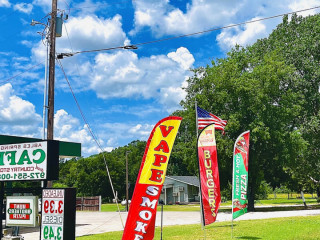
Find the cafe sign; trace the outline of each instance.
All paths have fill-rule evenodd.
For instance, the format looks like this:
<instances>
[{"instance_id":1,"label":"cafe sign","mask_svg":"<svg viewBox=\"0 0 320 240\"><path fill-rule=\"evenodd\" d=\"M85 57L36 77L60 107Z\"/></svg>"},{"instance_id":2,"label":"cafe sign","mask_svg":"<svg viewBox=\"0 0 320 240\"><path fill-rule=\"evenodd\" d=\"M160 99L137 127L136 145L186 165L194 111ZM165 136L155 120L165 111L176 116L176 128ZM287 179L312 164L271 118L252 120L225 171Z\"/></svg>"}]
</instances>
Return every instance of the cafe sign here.
<instances>
[{"instance_id":1,"label":"cafe sign","mask_svg":"<svg viewBox=\"0 0 320 240\"><path fill-rule=\"evenodd\" d=\"M50 140L46 141L34 142L0 145L0 181L23 181L27 180L31 181L36 180L54 180L58 178L59 160L59 144L57 141Z\"/></svg>"}]
</instances>

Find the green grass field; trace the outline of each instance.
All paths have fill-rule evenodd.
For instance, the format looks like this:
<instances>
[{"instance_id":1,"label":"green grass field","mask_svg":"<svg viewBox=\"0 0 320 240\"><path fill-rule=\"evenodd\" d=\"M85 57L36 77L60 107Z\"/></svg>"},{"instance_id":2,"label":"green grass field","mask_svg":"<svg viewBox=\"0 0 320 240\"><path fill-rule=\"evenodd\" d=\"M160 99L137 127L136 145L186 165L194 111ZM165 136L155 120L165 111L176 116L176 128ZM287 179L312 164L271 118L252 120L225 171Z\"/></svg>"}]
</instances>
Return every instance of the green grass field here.
<instances>
[{"instance_id":1,"label":"green grass field","mask_svg":"<svg viewBox=\"0 0 320 240\"><path fill-rule=\"evenodd\" d=\"M234 232L233 230L234 239L257 239L280 240L315 240L320 239L320 216L310 216L306 217L299 217L281 218L257 220L239 221L234 221ZM221 222L207 226L205 231L201 229L201 225L188 225L163 227L163 239L168 240L196 240L200 239L215 240L220 240L231 239L231 222ZM99 234L90 236L78 237L77 240L120 240L123 232L111 232L109 233ZM160 228L156 228L155 239L160 239ZM207 238L203 238L205 234Z\"/></svg>"},{"instance_id":2,"label":"green grass field","mask_svg":"<svg viewBox=\"0 0 320 240\"><path fill-rule=\"evenodd\" d=\"M234 222L234 239L262 239L289 240L320 239L320 216L309 216L307 217L298 217L282 218L258 220L240 221ZM214 239L231 239L231 222L215 223L207 227L205 231L201 229L201 225L168 226L163 229L163 239L168 240L190 240L205 239L209 240ZM256 201L255 205L258 211L271 211L292 210L305 209L300 194L290 194L288 199L288 194L277 194L276 197L271 193L266 200L262 200ZM120 240L123 232L111 232L102 234L88 236L78 237L77 240ZM189 205L164 205L164 211L200 211L200 204L191 204ZM319 209L320 207L315 198L309 194L305 194L306 202L309 208ZM231 200L221 204L219 212L226 212L231 211ZM113 212L117 211L116 204L103 204L101 210L106 211ZM155 239L160 239L160 229L156 227ZM124 206L119 205L120 211L126 210ZM161 206L158 206L158 211L160 211ZM267 208L259 208L264 206Z\"/></svg>"},{"instance_id":3,"label":"green grass field","mask_svg":"<svg viewBox=\"0 0 320 240\"><path fill-rule=\"evenodd\" d=\"M303 202L299 194L292 194L288 200L288 194L277 194L277 198L274 198L274 194L270 194L266 200L260 200L256 201L255 206L262 206L260 207L267 206L274 206L274 207L286 205L299 205L303 206ZM164 207L164 211L200 211L200 207L199 204L191 204L189 205L165 205ZM113 212L117 211L117 207L116 204L102 204L101 209L102 212ZM313 199L311 194L305 194L305 197L307 205L311 205L316 204L318 203L314 197ZM226 201L228 202L221 203L220 210L218 211L229 211L231 208L231 201ZM120 211L125 211L125 207L120 204L119 205ZM158 206L158 211L160 210L161 206Z\"/></svg>"}]
</instances>

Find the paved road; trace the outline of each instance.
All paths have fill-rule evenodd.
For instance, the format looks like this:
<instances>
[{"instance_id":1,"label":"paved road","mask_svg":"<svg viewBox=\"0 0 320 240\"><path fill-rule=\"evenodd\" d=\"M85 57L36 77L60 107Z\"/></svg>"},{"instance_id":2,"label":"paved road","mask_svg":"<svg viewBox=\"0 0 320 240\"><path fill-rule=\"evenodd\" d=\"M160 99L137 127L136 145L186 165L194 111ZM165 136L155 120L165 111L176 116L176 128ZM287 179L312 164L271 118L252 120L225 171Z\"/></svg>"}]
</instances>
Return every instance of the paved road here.
<instances>
[{"instance_id":1,"label":"paved road","mask_svg":"<svg viewBox=\"0 0 320 240\"><path fill-rule=\"evenodd\" d=\"M81 236L107 232L114 231L120 231L123 229L119 214L115 212L77 212L76 223L76 236ZM263 219L281 217L303 216L316 215L320 215L320 210L303 210L299 211L289 211L267 212L256 212L248 213L242 216L234 221L256 219ZM200 212L164 212L164 218L163 222L165 226L168 225L173 225L200 224ZM39 228L25 228L20 231L25 240L39 240ZM217 218L217 222L231 221L231 213L219 213ZM160 211L157 214L156 226L160 226L161 220ZM127 213L121 213L123 223L125 223Z\"/></svg>"}]
</instances>

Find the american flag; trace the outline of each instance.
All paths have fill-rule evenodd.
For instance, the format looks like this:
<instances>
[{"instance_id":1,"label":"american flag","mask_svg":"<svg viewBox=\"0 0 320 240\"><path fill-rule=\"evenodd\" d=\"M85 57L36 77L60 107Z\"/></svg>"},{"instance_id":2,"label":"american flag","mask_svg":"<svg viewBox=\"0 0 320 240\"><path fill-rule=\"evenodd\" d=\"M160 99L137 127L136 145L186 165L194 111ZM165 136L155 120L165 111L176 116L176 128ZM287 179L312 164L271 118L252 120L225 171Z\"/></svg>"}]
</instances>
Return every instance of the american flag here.
<instances>
[{"instance_id":1,"label":"american flag","mask_svg":"<svg viewBox=\"0 0 320 240\"><path fill-rule=\"evenodd\" d=\"M224 129L227 123L227 121L225 120L223 120L213 114L206 111L197 106L198 127L199 131L200 130L206 127L206 126L214 123L215 125L215 129L222 130L224 134Z\"/></svg>"}]
</instances>

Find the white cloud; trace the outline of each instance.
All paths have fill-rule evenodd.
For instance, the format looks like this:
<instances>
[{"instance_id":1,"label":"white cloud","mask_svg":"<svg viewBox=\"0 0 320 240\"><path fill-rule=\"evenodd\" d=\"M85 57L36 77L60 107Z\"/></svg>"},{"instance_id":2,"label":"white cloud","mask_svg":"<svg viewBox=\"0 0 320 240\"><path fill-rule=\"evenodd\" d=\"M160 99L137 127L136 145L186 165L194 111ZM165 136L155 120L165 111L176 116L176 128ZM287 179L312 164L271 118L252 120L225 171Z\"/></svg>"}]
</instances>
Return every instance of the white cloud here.
<instances>
[{"instance_id":1,"label":"white cloud","mask_svg":"<svg viewBox=\"0 0 320 240\"><path fill-rule=\"evenodd\" d=\"M76 51L98 49L125 45L130 43L122 29L122 19L120 15L115 15L113 18L103 19L96 16L86 15L84 16L70 18L65 23L66 27L63 26L63 36L56 39L56 53L66 53ZM62 60L63 67L75 92L90 90L90 84L88 79L92 77L92 65L91 60L92 54L80 54L69 58ZM31 49L33 62L45 63L46 55L46 47L41 40ZM70 91L60 70L56 70L56 88L65 91ZM42 89L43 84L32 86L36 87L40 90L39 85ZM29 42L24 42L24 44L29 44Z\"/></svg>"},{"instance_id":2,"label":"white cloud","mask_svg":"<svg viewBox=\"0 0 320 240\"><path fill-rule=\"evenodd\" d=\"M71 51L70 41L74 51L85 50L90 50L95 49L106 48L125 45L128 41L125 33L122 28L122 18L120 15L116 15L112 18L106 19L91 15L86 15L82 16L70 18L64 23L67 26L63 27L63 37L57 39L57 52L62 52Z\"/></svg>"},{"instance_id":3,"label":"white cloud","mask_svg":"<svg viewBox=\"0 0 320 240\"><path fill-rule=\"evenodd\" d=\"M160 92L162 94L162 98L160 99L160 103L167 107L167 111L170 113L178 109L180 104L181 100L185 99L186 95L187 95L185 91L180 87L175 87L177 88L171 87L170 87L166 89L161 89Z\"/></svg>"},{"instance_id":4,"label":"white cloud","mask_svg":"<svg viewBox=\"0 0 320 240\"><path fill-rule=\"evenodd\" d=\"M239 27L235 28L231 28L223 30L217 37L217 41L218 41L220 47L225 50L228 50L233 47L237 44L241 46L246 46L246 45L254 43L257 39L258 38L266 37L268 35L266 27L263 22L256 22L254 23L246 24L243 28ZM251 20L255 21L257 18Z\"/></svg>"},{"instance_id":5,"label":"white cloud","mask_svg":"<svg viewBox=\"0 0 320 240\"><path fill-rule=\"evenodd\" d=\"M33 0L32 4L38 6L42 7L44 12L50 12L52 7L52 0ZM58 5L59 3L60 2L64 2L62 1L58 1ZM59 9L59 4L58 7Z\"/></svg>"},{"instance_id":6,"label":"white cloud","mask_svg":"<svg viewBox=\"0 0 320 240\"><path fill-rule=\"evenodd\" d=\"M301 0L297 0L293 1L290 1L289 5L289 9L293 10L291 11L296 11L298 10L311 8L317 6L319 6L320 2L319 0L307 0L309 1ZM316 13L320 11L316 9L314 9L312 10L299 13L299 15L305 16L317 14Z\"/></svg>"},{"instance_id":7,"label":"white cloud","mask_svg":"<svg viewBox=\"0 0 320 240\"><path fill-rule=\"evenodd\" d=\"M104 129L103 137L104 139L108 139L108 146L119 146L119 143L127 142L127 143L132 141L135 140L142 140L146 141L148 138L154 126L155 125L147 124L139 124L133 123L127 122L129 123L105 123L101 125L101 129Z\"/></svg>"},{"instance_id":8,"label":"white cloud","mask_svg":"<svg viewBox=\"0 0 320 240\"><path fill-rule=\"evenodd\" d=\"M277 25L282 21L281 17L247 24L243 27L237 27L225 29L217 36L217 40L219 45L223 50L228 51L237 44L244 46L254 43L258 39L268 36ZM241 19L240 17L240 11L233 18L233 23L238 23L246 21L252 21L267 17L273 16L290 12L311 8L320 5L320 0L313 0L309 1L299 0L293 1L287 0L280 2L276 5L272 4L269 4L262 0L257 1L249 1L247 2L243 1L243 5L241 9L246 9L247 14L245 18ZM315 14L320 11L318 9L314 9L314 10L299 12L298 15L306 16ZM253 18L247 19L248 16L256 16Z\"/></svg>"},{"instance_id":9,"label":"white cloud","mask_svg":"<svg viewBox=\"0 0 320 240\"><path fill-rule=\"evenodd\" d=\"M28 14L32 11L33 7L33 5L32 4L24 3L19 3L14 5L14 10L15 10Z\"/></svg>"},{"instance_id":10,"label":"white cloud","mask_svg":"<svg viewBox=\"0 0 320 240\"><path fill-rule=\"evenodd\" d=\"M137 54L128 50L122 50L111 53L98 53L94 59L94 62L90 62L85 58L76 59L75 57L63 60L64 68L67 72L68 77L73 79L73 89L79 91L94 90L99 98L105 99L114 98L131 98L154 99L163 105L165 109L169 112L173 109L180 108L179 103L185 96L185 92L180 88L185 85L186 78L191 75L190 69L195 61L193 55L185 47L180 47L175 52L171 52L166 55L153 55L149 57L143 57L139 58ZM32 49L34 58L41 59L45 59L45 47L41 42L38 47ZM57 87L65 88L65 81L61 82L57 81ZM79 79L79 72L81 77Z\"/></svg>"},{"instance_id":11,"label":"white cloud","mask_svg":"<svg viewBox=\"0 0 320 240\"><path fill-rule=\"evenodd\" d=\"M224 1L196 0L191 1L191 3L185 3L186 7L186 11L184 13L182 10L171 5L169 1L163 0L161 1L139 0L134 1L135 11L135 28L132 33L136 33L144 27L150 27L157 36L170 35L185 34L200 31L229 22L229 20L238 10L239 6L238 1L234 0Z\"/></svg>"},{"instance_id":12,"label":"white cloud","mask_svg":"<svg viewBox=\"0 0 320 240\"><path fill-rule=\"evenodd\" d=\"M62 1L58 0L58 9L62 9L66 10L67 9L72 8L72 15L76 14L80 15L89 14L93 14L93 13L106 7L106 5L104 1L100 2L98 1L92 2L92 0L85 0L82 2ZM33 0L32 4L35 5L42 7L43 11L47 13L51 11L52 4L52 0Z\"/></svg>"},{"instance_id":13,"label":"white cloud","mask_svg":"<svg viewBox=\"0 0 320 240\"><path fill-rule=\"evenodd\" d=\"M187 48L183 47L181 47L175 52L170 52L167 56L173 60L180 64L180 67L188 71L193 64L195 60L192 54L191 55Z\"/></svg>"},{"instance_id":14,"label":"white cloud","mask_svg":"<svg viewBox=\"0 0 320 240\"><path fill-rule=\"evenodd\" d=\"M179 48L176 52L172 52L167 55L155 55L148 57L139 58L134 52L128 51L119 51L113 54L102 53L97 55L95 59L95 63L92 69L91 88L97 93L98 97L105 99L112 98L135 98L154 99L163 104L165 108L169 111L173 108L179 107L179 102L183 99L185 95L181 88L185 81L186 77L191 74L187 69L191 68L194 61L192 54L185 48Z\"/></svg>"},{"instance_id":15,"label":"white cloud","mask_svg":"<svg viewBox=\"0 0 320 240\"><path fill-rule=\"evenodd\" d=\"M25 57L13 57L13 60L17 61L21 61L25 62L31 60L29 58Z\"/></svg>"},{"instance_id":16,"label":"white cloud","mask_svg":"<svg viewBox=\"0 0 320 240\"><path fill-rule=\"evenodd\" d=\"M32 55L32 60L38 62L38 63L42 62L45 63L46 59L46 46L42 43L44 42L40 41L31 49ZM32 43L28 41L23 41L22 44L28 46L32 45Z\"/></svg>"},{"instance_id":17,"label":"white cloud","mask_svg":"<svg viewBox=\"0 0 320 240\"><path fill-rule=\"evenodd\" d=\"M149 136L151 131L150 130L151 126L149 125L145 125L143 126L142 124L138 124L136 125L131 127L128 132L131 134L140 136L140 138L145 138L145 137Z\"/></svg>"},{"instance_id":18,"label":"white cloud","mask_svg":"<svg viewBox=\"0 0 320 240\"><path fill-rule=\"evenodd\" d=\"M119 98L148 99L152 99L161 104L167 112L180 108L179 102L185 97L185 92L181 89L186 83L186 78L191 75L190 69L194 62L194 57L186 48L182 47L173 52L171 52L166 55L153 55L149 57L143 57L139 58L137 54L128 50L122 50L111 53L100 53L96 55L93 62L89 62L86 58L78 59L73 58L68 62L69 59L63 60L64 68L67 72L69 79L73 79L72 87L78 91L84 91L91 90L95 91L98 97L102 99ZM65 81L61 82L57 76L58 81L56 86L61 88L65 87ZM40 56L42 52L40 48L33 49L35 55ZM77 69L79 70L81 77L79 78ZM78 69L77 65L81 66Z\"/></svg>"},{"instance_id":19,"label":"white cloud","mask_svg":"<svg viewBox=\"0 0 320 240\"><path fill-rule=\"evenodd\" d=\"M98 49L124 45L129 43L125 33L122 29L121 16L117 15L109 19L99 18L96 16L85 15L87 16L73 17L63 23L67 26L63 26L63 33L61 38L57 38L56 43L56 53L66 53L74 51ZM41 40L32 49L32 57L34 61L43 62L46 58L46 47ZM73 67L78 63L76 57L64 60L64 63L75 71L77 70ZM23 42L27 46L30 42ZM81 58L85 58L84 54Z\"/></svg>"},{"instance_id":20,"label":"white cloud","mask_svg":"<svg viewBox=\"0 0 320 240\"><path fill-rule=\"evenodd\" d=\"M279 1L275 4L264 0L254 0L256 1L240 0L214 1L210 0L197 0L183 1L175 5L171 1L163 0L137 0L134 2L135 12L135 26L130 34L136 34L144 28L150 28L156 37L160 37L166 35L179 35L193 33L229 25L233 23L239 23L248 21L259 17L263 18L294 11L315 7L320 5L320 0L312 0L308 1L302 0L289 0ZM257 23L248 24L242 28L236 28L224 30L217 39L219 44L224 50L228 50L236 43L243 45L247 45L252 43L259 38L266 37L281 21L281 17ZM317 13L320 10L314 10L297 13L304 16Z\"/></svg>"},{"instance_id":21,"label":"white cloud","mask_svg":"<svg viewBox=\"0 0 320 240\"><path fill-rule=\"evenodd\" d=\"M0 7L10 7L11 5L9 1L7 0L0 0Z\"/></svg>"},{"instance_id":22,"label":"white cloud","mask_svg":"<svg viewBox=\"0 0 320 240\"><path fill-rule=\"evenodd\" d=\"M40 115L35 112L35 106L31 103L15 95L11 84L7 83L7 84L0 86L0 119L1 129L2 133L7 133L19 135L38 136L39 132L39 127L41 123L41 119Z\"/></svg>"},{"instance_id":23,"label":"white cloud","mask_svg":"<svg viewBox=\"0 0 320 240\"><path fill-rule=\"evenodd\" d=\"M82 15L93 14L97 11L100 11L108 7L108 3L107 5L106 2L100 2L98 1L92 2L92 0L85 0L84 2L78 3L77 2L77 7L73 10L77 10L79 11L78 15ZM113 5L111 4L110 4L111 6Z\"/></svg>"},{"instance_id":24,"label":"white cloud","mask_svg":"<svg viewBox=\"0 0 320 240\"><path fill-rule=\"evenodd\" d=\"M65 110L61 109L56 112L55 116L54 125L54 133L55 139L65 141L76 142L81 143L82 147L82 155L87 156L101 152L101 151L90 134L86 126L81 125L80 121L76 118L69 114ZM103 123L98 127L104 131L99 131L98 141L105 151L110 151L115 148L121 145L125 142L127 143L136 140L147 140L151 132L153 125L147 124L123 123Z\"/></svg>"},{"instance_id":25,"label":"white cloud","mask_svg":"<svg viewBox=\"0 0 320 240\"><path fill-rule=\"evenodd\" d=\"M86 126L81 125L78 119L67 113L65 110L62 109L57 111L54 117L54 133L55 139L66 141L81 143L82 145L82 155L87 156L101 152L99 148L90 134ZM103 147L104 142L99 138L99 142Z\"/></svg>"}]
</instances>

